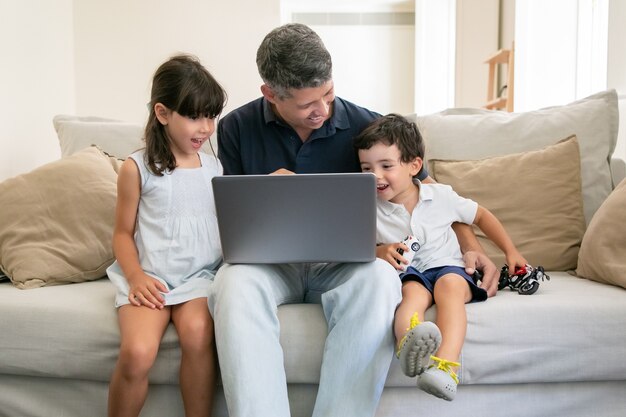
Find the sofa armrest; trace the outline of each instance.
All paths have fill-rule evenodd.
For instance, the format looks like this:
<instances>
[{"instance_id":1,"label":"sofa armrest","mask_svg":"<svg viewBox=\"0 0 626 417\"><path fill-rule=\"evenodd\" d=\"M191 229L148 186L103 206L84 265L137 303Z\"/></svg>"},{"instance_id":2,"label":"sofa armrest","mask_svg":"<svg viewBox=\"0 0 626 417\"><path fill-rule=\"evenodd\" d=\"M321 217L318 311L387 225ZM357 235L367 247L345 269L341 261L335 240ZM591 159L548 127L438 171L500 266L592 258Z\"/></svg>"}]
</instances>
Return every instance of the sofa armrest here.
<instances>
[{"instance_id":1,"label":"sofa armrest","mask_svg":"<svg viewBox=\"0 0 626 417\"><path fill-rule=\"evenodd\" d=\"M611 171L613 182L614 187L618 185L626 176L626 162L622 159L614 156L611 160Z\"/></svg>"}]
</instances>

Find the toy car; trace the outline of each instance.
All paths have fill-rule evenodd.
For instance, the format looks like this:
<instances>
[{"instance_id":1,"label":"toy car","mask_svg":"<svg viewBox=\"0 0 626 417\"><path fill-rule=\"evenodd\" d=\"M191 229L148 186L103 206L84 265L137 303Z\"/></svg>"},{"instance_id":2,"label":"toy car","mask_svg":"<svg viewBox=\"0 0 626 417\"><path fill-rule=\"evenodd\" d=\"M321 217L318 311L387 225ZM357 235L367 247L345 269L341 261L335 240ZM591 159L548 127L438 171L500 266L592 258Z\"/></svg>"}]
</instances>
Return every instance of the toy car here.
<instances>
[{"instance_id":1,"label":"toy car","mask_svg":"<svg viewBox=\"0 0 626 417\"><path fill-rule=\"evenodd\" d=\"M511 290L515 290L522 295L530 295L535 293L539 287L540 281L551 279L545 272L543 266L538 266L535 268L528 264L524 266L516 268L513 275L509 276L508 266L504 265L501 270L498 287L498 291L508 286Z\"/></svg>"},{"instance_id":2,"label":"toy car","mask_svg":"<svg viewBox=\"0 0 626 417\"><path fill-rule=\"evenodd\" d=\"M407 236L401 243L405 244L409 249L406 253L403 249L398 248L396 251L406 259L409 261L409 265L401 264L400 261L397 261L402 271L406 271L407 268L411 263L416 252L419 250L420 246L418 241L415 237L411 236Z\"/></svg>"}]
</instances>

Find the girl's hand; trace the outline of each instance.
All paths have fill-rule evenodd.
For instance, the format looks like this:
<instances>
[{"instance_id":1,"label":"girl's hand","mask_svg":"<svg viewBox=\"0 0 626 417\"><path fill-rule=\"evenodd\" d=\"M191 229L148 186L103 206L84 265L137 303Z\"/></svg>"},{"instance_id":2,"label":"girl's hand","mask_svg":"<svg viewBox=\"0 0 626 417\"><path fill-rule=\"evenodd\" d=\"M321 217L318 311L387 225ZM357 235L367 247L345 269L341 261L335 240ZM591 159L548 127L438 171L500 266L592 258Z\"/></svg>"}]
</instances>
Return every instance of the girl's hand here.
<instances>
[{"instance_id":1,"label":"girl's hand","mask_svg":"<svg viewBox=\"0 0 626 417\"><path fill-rule=\"evenodd\" d=\"M158 280L142 272L131 279L128 279L129 283L129 294L128 298L131 304L137 306L143 305L153 309L163 309L165 300L161 293L166 293L168 291L164 284Z\"/></svg>"},{"instance_id":2,"label":"girl's hand","mask_svg":"<svg viewBox=\"0 0 626 417\"><path fill-rule=\"evenodd\" d=\"M401 249L406 253L410 249L404 244L400 242L397 243L380 245L376 247L376 257L384 260L388 262L396 269L400 271L402 270L401 265L407 265L411 262L405 258L396 250Z\"/></svg>"}]
</instances>

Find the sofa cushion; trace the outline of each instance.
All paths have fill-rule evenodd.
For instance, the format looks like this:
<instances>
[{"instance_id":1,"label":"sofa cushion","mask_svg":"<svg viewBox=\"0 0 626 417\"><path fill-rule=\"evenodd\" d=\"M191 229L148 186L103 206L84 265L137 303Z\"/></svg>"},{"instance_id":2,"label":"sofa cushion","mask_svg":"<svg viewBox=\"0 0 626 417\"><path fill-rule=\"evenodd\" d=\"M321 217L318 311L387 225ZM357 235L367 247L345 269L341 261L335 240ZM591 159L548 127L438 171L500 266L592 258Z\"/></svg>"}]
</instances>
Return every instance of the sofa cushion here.
<instances>
[{"instance_id":1,"label":"sofa cushion","mask_svg":"<svg viewBox=\"0 0 626 417\"><path fill-rule=\"evenodd\" d=\"M95 145L108 154L120 158L125 158L136 150L145 146L142 140L143 134L143 129L141 125L111 119L89 116L83 117L67 115L58 115L53 118L53 124L58 136L62 157L69 156L82 149Z\"/></svg>"},{"instance_id":2,"label":"sofa cushion","mask_svg":"<svg viewBox=\"0 0 626 417\"><path fill-rule=\"evenodd\" d=\"M626 288L626 178L614 190L595 214L583 238L578 259L577 275L600 282L620 286Z\"/></svg>"},{"instance_id":3,"label":"sofa cushion","mask_svg":"<svg viewBox=\"0 0 626 417\"><path fill-rule=\"evenodd\" d=\"M0 323L0 350L3 354L3 359L0 363L0 374L13 374L29 376L71 378L94 381L108 382L119 353L119 330L117 310L114 306L115 288L107 278L70 285L42 287L23 292L7 283L0 283L0 315L4 318ZM150 382L177 384L180 356L177 336L174 327L170 325L163 337L159 351L159 358L150 373Z\"/></svg>"},{"instance_id":4,"label":"sofa cushion","mask_svg":"<svg viewBox=\"0 0 626 417\"><path fill-rule=\"evenodd\" d=\"M565 105L521 113L511 113L478 109L450 109L440 113L422 116L412 116L423 134L426 144L427 158L438 159L471 160L541 149L573 134L577 136L580 147L583 202L586 221L587 225L595 212L610 193L613 187L609 163L616 144L619 118L616 91L608 90Z\"/></svg>"},{"instance_id":5,"label":"sofa cushion","mask_svg":"<svg viewBox=\"0 0 626 417\"><path fill-rule=\"evenodd\" d=\"M462 384L497 384L575 382L584 381L621 381L626 373L626 362L622 359L626 354L626 332L618 330L626 327L626 291L620 288L575 277L566 272L548 272L551 281L541 282L538 291L532 295L522 295L508 289L500 290L497 296L480 303L467 304L467 332L461 355L461 367L458 373ZM403 375L398 362L394 359L386 386L401 386L414 384L413 380ZM425 320L434 320L436 316L436 307L426 311Z\"/></svg>"},{"instance_id":6,"label":"sofa cushion","mask_svg":"<svg viewBox=\"0 0 626 417\"><path fill-rule=\"evenodd\" d=\"M57 115L53 119L53 124L57 133L62 157L69 156L80 150L90 146L95 145L111 156L123 159L135 151L145 146L144 139L144 127L138 124L94 116ZM206 153L213 154L213 149L216 149L216 142L214 138L204 143L201 149Z\"/></svg>"},{"instance_id":7,"label":"sofa cushion","mask_svg":"<svg viewBox=\"0 0 626 417\"><path fill-rule=\"evenodd\" d=\"M523 296L507 289L483 303L467 305L468 324L466 340L462 351L460 376L462 384L505 384L547 382L601 381L622 380L626 372L626 362L621 360L626 354L626 333L606 330L626 327L626 292L620 288L578 278L563 272L550 272L551 280L541 283L538 292L531 296ZM0 361L0 374L70 378L108 382L119 352L119 329L114 301L115 290L108 278L72 285L44 287L23 292L8 283L0 283L0 347L4 360ZM278 308L287 381L291 383L318 384L327 326L321 306L317 304L289 304ZM180 351L175 329L171 324L164 335L156 362L150 373L150 382L158 384L177 384L180 359ZM415 388L415 379L404 376L395 357L385 386ZM425 320L434 320L437 310L433 307L426 312Z\"/></svg>"},{"instance_id":8,"label":"sofa cushion","mask_svg":"<svg viewBox=\"0 0 626 417\"><path fill-rule=\"evenodd\" d=\"M581 188L579 147L576 137L572 137L540 150L472 161L429 160L429 173L439 182L451 185L460 194L474 200L491 211L501 222L524 257L533 265L540 265L549 270L566 270L576 268L578 253L585 229ZM486 237L476 226L475 232L487 255L498 265L506 263L504 255L497 246Z\"/></svg>"},{"instance_id":9,"label":"sofa cushion","mask_svg":"<svg viewBox=\"0 0 626 417\"><path fill-rule=\"evenodd\" d=\"M71 156L45 165L25 174L0 182L0 194L6 203L0 206L0 267L16 286L23 289L95 279L105 275L105 269L113 262L112 243L117 175L115 170L116 162L93 146Z\"/></svg>"}]
</instances>

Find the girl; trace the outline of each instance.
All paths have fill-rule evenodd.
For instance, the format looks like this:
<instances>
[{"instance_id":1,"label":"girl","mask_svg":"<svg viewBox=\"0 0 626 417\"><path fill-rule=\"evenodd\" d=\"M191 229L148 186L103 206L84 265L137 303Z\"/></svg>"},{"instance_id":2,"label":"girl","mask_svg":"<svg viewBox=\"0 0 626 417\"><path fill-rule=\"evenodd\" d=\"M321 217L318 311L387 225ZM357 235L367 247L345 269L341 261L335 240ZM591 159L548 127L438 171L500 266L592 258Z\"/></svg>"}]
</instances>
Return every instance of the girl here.
<instances>
[{"instance_id":1,"label":"girl","mask_svg":"<svg viewBox=\"0 0 626 417\"><path fill-rule=\"evenodd\" d=\"M214 131L216 118L222 111L226 98L225 91L195 57L180 55L171 58L159 67L153 77L149 116L145 131L145 148L133 153L123 164L119 172L116 216L113 244L116 261L106 272L117 289L115 303L119 310L121 341L119 357L110 382L108 416L138 416L145 400L148 388L148 373L155 361L162 337L171 319L177 331L182 353L179 378L186 416L210 416L216 375L213 322L207 307L207 290L221 261L221 252L210 178L222 174L222 167L216 158L199 151Z\"/></svg>"}]
</instances>

